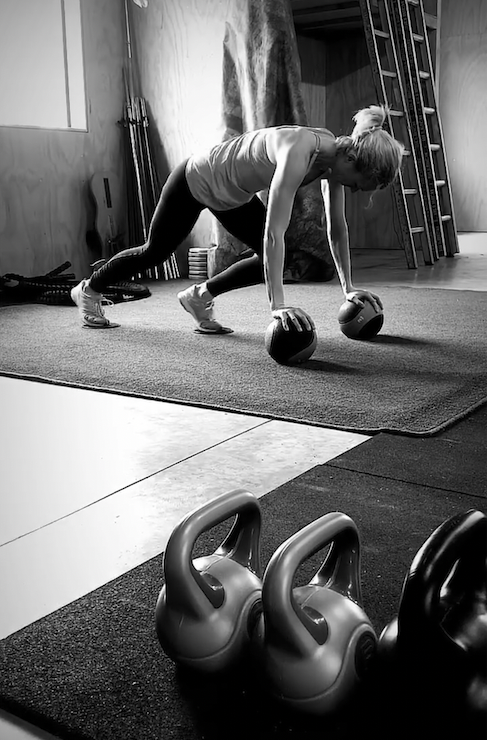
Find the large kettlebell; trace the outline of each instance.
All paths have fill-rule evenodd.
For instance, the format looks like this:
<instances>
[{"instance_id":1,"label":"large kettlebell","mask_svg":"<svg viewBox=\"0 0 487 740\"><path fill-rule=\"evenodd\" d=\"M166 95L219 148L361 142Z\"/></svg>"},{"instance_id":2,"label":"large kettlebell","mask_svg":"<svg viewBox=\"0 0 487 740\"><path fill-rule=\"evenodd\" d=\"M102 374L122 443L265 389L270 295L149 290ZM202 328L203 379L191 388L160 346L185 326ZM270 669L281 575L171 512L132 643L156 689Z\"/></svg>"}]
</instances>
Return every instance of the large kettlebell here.
<instances>
[{"instance_id":1,"label":"large kettlebell","mask_svg":"<svg viewBox=\"0 0 487 740\"><path fill-rule=\"evenodd\" d=\"M393 670L403 683L409 696L427 704L433 712L446 713L449 723L454 714L480 722L487 728L487 517L481 512L473 509L453 516L442 523L427 539L414 558L404 581L397 617L385 627L380 636L378 654L381 662Z\"/></svg>"},{"instance_id":2,"label":"large kettlebell","mask_svg":"<svg viewBox=\"0 0 487 740\"><path fill-rule=\"evenodd\" d=\"M349 699L366 674L376 650L376 635L368 618L362 608L360 573L360 542L357 527L351 518L339 512L332 512L314 521L292 536L281 545L270 560L263 578L262 601L263 611L253 628L252 650L257 661L262 665L272 693L290 707L311 714L320 715L336 711ZM306 560L331 543L330 548L321 566L308 585L293 588L293 579L299 566Z\"/></svg>"},{"instance_id":3,"label":"large kettlebell","mask_svg":"<svg viewBox=\"0 0 487 740\"><path fill-rule=\"evenodd\" d=\"M237 489L219 496L188 514L171 533L163 559L165 583L159 595L156 606L156 632L161 645L166 654L177 663L208 673L225 670L234 667L249 642L248 615L261 595L260 532L261 528L261 512L258 500L248 491ZM195 542L201 534L235 515L236 519L228 535L213 554L192 560L192 553Z\"/></svg>"}]
</instances>

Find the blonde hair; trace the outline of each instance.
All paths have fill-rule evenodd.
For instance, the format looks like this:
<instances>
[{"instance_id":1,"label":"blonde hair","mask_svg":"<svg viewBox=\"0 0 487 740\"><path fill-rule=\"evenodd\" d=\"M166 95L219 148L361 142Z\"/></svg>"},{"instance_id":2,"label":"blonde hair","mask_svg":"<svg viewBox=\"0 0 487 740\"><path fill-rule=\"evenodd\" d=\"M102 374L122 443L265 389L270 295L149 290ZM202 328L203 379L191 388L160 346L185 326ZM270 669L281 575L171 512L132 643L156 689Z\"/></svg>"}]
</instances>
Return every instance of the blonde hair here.
<instances>
[{"instance_id":1,"label":"blonde hair","mask_svg":"<svg viewBox=\"0 0 487 740\"><path fill-rule=\"evenodd\" d=\"M338 150L345 154L355 161L357 171L376 182L378 187L384 188L393 182L399 174L405 149L404 145L392 137L383 127L389 111L384 105L372 105L358 111L353 117L355 125L350 136L341 136L337 138Z\"/></svg>"}]
</instances>

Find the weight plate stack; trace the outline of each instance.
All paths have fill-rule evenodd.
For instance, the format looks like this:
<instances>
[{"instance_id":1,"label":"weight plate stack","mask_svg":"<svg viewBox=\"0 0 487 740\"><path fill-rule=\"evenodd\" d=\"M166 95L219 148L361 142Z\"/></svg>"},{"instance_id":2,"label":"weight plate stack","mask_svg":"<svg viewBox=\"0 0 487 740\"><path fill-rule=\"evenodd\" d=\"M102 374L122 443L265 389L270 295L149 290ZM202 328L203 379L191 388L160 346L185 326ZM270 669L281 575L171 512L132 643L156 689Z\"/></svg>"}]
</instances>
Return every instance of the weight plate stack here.
<instances>
[{"instance_id":1,"label":"weight plate stack","mask_svg":"<svg viewBox=\"0 0 487 740\"><path fill-rule=\"evenodd\" d=\"M207 258L208 250L205 248L200 248L190 248L188 253L189 279L198 281L207 279Z\"/></svg>"}]
</instances>

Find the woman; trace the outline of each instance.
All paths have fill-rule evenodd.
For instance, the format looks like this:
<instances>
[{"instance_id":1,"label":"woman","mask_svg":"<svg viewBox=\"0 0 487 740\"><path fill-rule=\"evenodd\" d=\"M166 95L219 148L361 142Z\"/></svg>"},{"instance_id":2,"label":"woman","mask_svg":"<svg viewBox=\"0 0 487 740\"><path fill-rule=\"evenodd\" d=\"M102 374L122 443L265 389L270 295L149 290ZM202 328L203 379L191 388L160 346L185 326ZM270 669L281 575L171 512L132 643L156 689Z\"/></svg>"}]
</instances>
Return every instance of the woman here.
<instances>
[{"instance_id":1,"label":"woman","mask_svg":"<svg viewBox=\"0 0 487 740\"><path fill-rule=\"evenodd\" d=\"M78 308L84 325L93 328L111 328L115 326L103 313L103 291L107 285L121 281L165 261L189 234L203 209L207 207L230 233L253 250L255 254L234 264L221 273L201 284L192 286L178 294L179 302L195 319L198 330L207 333L229 332L214 317L213 298L225 292L261 282L264 277L272 315L281 319L285 329L291 321L298 330L311 327L314 321L303 309L287 305L284 294L283 279L286 231L290 221L296 190L316 179L321 180L329 244L345 298L362 305L365 299L377 309L382 308L380 298L371 292L355 288L352 283L348 231L345 215L344 186L353 191L371 191L388 186L398 176L405 147L382 129L387 113L383 106L370 106L359 111L353 118L355 125L351 135L336 137L328 130L294 125L285 125L248 132L217 145L204 155L191 157L176 168L166 181L152 219L146 244L120 252L72 290L71 295ZM255 193L268 188L267 209Z\"/></svg>"}]
</instances>

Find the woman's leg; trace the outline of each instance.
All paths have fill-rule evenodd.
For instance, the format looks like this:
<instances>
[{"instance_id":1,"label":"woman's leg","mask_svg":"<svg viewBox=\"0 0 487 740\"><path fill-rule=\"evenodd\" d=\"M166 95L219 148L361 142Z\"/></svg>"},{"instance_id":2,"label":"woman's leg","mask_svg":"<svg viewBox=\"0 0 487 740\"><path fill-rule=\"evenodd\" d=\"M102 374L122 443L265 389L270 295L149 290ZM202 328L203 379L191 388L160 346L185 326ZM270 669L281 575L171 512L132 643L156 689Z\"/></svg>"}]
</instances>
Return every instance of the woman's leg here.
<instances>
[{"instance_id":1,"label":"woman's leg","mask_svg":"<svg viewBox=\"0 0 487 740\"><path fill-rule=\"evenodd\" d=\"M210 333L224 333L232 330L223 328L214 318L214 311L213 298L223 293L231 290L261 283L264 279L262 258L264 231L265 227L266 209L259 197L255 196L250 202L238 208L226 211L215 211L210 209L227 231L251 248L254 254L235 263L222 272L203 283L192 286L178 294L178 298L183 306L193 317L198 325L199 331Z\"/></svg>"},{"instance_id":2,"label":"woman's leg","mask_svg":"<svg viewBox=\"0 0 487 740\"><path fill-rule=\"evenodd\" d=\"M214 297L231 290L262 283L264 279L262 256L266 214L265 207L259 197L255 196L250 202L238 208L227 211L211 211L228 232L252 249L254 254L247 258L243 258L207 281L206 286L210 294Z\"/></svg>"},{"instance_id":3,"label":"woman's leg","mask_svg":"<svg viewBox=\"0 0 487 740\"><path fill-rule=\"evenodd\" d=\"M163 188L156 208L151 221L147 242L143 245L123 250L94 272L89 281L90 287L95 291L101 293L110 284L125 280L138 273L142 272L167 260L191 231L204 206L194 199L188 187L185 175L185 162L183 162L169 176Z\"/></svg>"},{"instance_id":4,"label":"woman's leg","mask_svg":"<svg viewBox=\"0 0 487 740\"><path fill-rule=\"evenodd\" d=\"M165 261L175 250L192 229L204 206L194 199L188 187L185 175L186 162L182 162L169 176L163 188L156 208L151 221L147 242L143 245L123 250L94 272L90 279L82 281L71 293L73 300L78 306L84 325L94 328L108 328L113 326L105 316L102 306L102 291L110 284L129 279L136 274Z\"/></svg>"}]
</instances>

